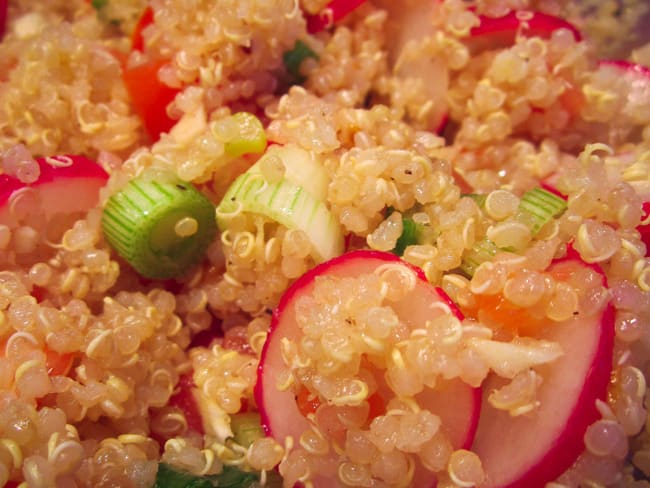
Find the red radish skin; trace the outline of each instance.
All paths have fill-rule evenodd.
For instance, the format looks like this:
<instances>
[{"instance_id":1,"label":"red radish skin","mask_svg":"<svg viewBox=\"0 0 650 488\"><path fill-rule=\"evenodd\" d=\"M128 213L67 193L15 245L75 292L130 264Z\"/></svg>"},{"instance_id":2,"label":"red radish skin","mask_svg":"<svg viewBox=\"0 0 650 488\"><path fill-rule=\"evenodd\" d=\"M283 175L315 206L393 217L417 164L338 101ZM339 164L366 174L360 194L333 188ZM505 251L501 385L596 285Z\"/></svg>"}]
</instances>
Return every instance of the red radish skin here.
<instances>
[{"instance_id":1,"label":"red radish skin","mask_svg":"<svg viewBox=\"0 0 650 488\"><path fill-rule=\"evenodd\" d=\"M646 256L650 256L650 201L645 200L642 205L642 209L641 224L635 228L640 232L641 239L644 243L646 247ZM566 200L567 200L568 196L557 189L555 184L557 179L559 176L557 174L553 174L541 183L541 187L554 194ZM650 75L650 70L648 72Z\"/></svg>"},{"instance_id":2,"label":"red radish skin","mask_svg":"<svg viewBox=\"0 0 650 488\"><path fill-rule=\"evenodd\" d=\"M650 82L650 67L642 65L625 60L601 60L598 65L605 66L612 66L620 69L624 71L628 74L639 77L640 79L644 79Z\"/></svg>"},{"instance_id":3,"label":"red radish skin","mask_svg":"<svg viewBox=\"0 0 650 488\"><path fill-rule=\"evenodd\" d=\"M645 201L643 205L642 224L637 227L637 228L646 247L646 257L650 255L650 201Z\"/></svg>"},{"instance_id":4,"label":"red radish skin","mask_svg":"<svg viewBox=\"0 0 650 488\"><path fill-rule=\"evenodd\" d=\"M60 156L36 159L40 168L40 176L34 183L26 184L14 177L4 174L0 176L0 224L12 226L17 224L11 211L12 197L15 198L16 192L28 188L36 191L42 205L42 210L48 219L57 214L66 214L87 210L93 207L98 203L99 191L105 184L108 178L106 171L97 163L83 156L73 155Z\"/></svg>"},{"instance_id":5,"label":"red radish skin","mask_svg":"<svg viewBox=\"0 0 650 488\"><path fill-rule=\"evenodd\" d=\"M566 29L570 31L577 42L583 38L577 28L563 19L545 13L529 11L512 11L508 14L500 17L479 16L480 24L470 29L470 43L472 48L491 49L506 47L513 45L519 32L527 37L540 37L546 39L550 38L555 30Z\"/></svg>"},{"instance_id":6,"label":"red radish skin","mask_svg":"<svg viewBox=\"0 0 650 488\"><path fill-rule=\"evenodd\" d=\"M481 458L487 478L481 488L521 488L540 487L555 479L570 467L584 450L584 434L588 426L600 418L595 402L599 399L605 400L612 368L614 337L614 307L609 303L599 315L591 317L578 317L569 321L552 324L544 332L540 338L558 342L566 353L561 358L541 370L544 381L537 394L541 404L536 412L528 416L510 417L507 412L497 411L484 400L478 429L472 449ZM574 257L577 253L571 249L567 258L558 261L551 266L588 266ZM498 380L490 377L484 385L485 395L502 383ZM604 287L608 285L600 269ZM599 269L596 265L589 268Z\"/></svg>"},{"instance_id":7,"label":"red radish skin","mask_svg":"<svg viewBox=\"0 0 650 488\"><path fill-rule=\"evenodd\" d=\"M316 277L323 275L342 277L353 276L374 271L378 266L388 263L401 263L413 270L417 277L416 289L409 295L409 299L391 304L394 310L407 325L414 326L432 314L436 303L444 303L450 305L453 315L463 317L447 295L441 296L436 288L429 284L421 269L409 265L393 254L375 251L362 250L350 252L319 265L298 279L285 293L274 313L268 338L263 349L258 370L258 378L255 389L255 398L261 414L262 425L266 433L282 443L287 436L297 439L308 426L307 420L301 414L292 391L280 392L276 386L276 380L285 367L280 350L281 338L297 341L302 334L296 323L294 304L299 297L312 291ZM419 402L441 417L443 426L456 448L470 448L477 427L481 394L480 389L473 388L458 380L447 382L444 391L424 391L417 396ZM435 475L421 468L416 471L415 482L419 486L435 486ZM316 486L332 486L334 479L319 477Z\"/></svg>"},{"instance_id":8,"label":"red radish skin","mask_svg":"<svg viewBox=\"0 0 650 488\"><path fill-rule=\"evenodd\" d=\"M365 3L365 0L332 0L325 8L316 14L306 16L307 30L311 35L327 29L346 16L364 3Z\"/></svg>"}]
</instances>

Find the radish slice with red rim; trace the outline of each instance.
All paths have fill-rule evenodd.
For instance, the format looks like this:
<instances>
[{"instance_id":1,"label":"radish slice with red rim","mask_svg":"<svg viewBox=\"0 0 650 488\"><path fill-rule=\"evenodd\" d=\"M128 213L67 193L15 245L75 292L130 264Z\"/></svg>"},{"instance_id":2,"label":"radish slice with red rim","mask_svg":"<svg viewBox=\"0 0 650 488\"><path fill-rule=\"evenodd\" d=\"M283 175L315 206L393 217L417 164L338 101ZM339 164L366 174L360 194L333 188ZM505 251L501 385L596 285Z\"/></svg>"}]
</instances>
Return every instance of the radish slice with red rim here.
<instances>
[{"instance_id":1,"label":"radish slice with red rim","mask_svg":"<svg viewBox=\"0 0 650 488\"><path fill-rule=\"evenodd\" d=\"M25 211L30 212L36 211L42 212L48 220L58 214L66 214L85 211L95 206L99 199L99 191L105 184L108 178L108 174L98 163L83 156L75 155L62 155L53 157L36 158L41 173L33 183L24 183L16 177L5 174L0 175L0 224L13 226L18 224L20 214L23 210L20 202L21 198L30 199L29 193L33 192L31 196L32 201L36 206L29 205Z\"/></svg>"},{"instance_id":2,"label":"radish slice with red rim","mask_svg":"<svg viewBox=\"0 0 650 488\"><path fill-rule=\"evenodd\" d=\"M448 314L459 319L463 316L446 295L442 294L427 281L421 269L413 267L393 254L375 251L361 250L347 253L319 265L300 278L286 291L274 313L271 328L262 352L255 391L255 398L261 414L262 424L267 434L283 445L288 436L292 438L294 446L310 425L298 403L299 389L303 386L295 377L293 387L280 388L277 382L287 377L290 370L285 362L287 341L298 345L305 336L298 309L300 301L306 298L313 299L318 308L318 280L333 279L342 284L344 279L357 278L379 272L383 266L396 266L414 281L413 289L398 299L384 302L411 331L421 326L428 320ZM480 390L456 380L440 380L435 389L426 387L414 396L420 408L428 410L441 418L441 429L456 449L467 448L471 445L478 420L480 399ZM332 466L339 464L341 459L330 449L328 455L320 456L319 465L329 467L329 471L319 473L313 477L314 486L336 486L338 482ZM368 359L371 373L378 386L376 393L385 406L396 395L388 385L391 381L384 379L383 369ZM416 462L414 482L418 486L434 486L435 474L425 469ZM315 407L330 406L327 398L319 398Z\"/></svg>"},{"instance_id":3,"label":"radish slice with red rim","mask_svg":"<svg viewBox=\"0 0 650 488\"><path fill-rule=\"evenodd\" d=\"M440 15L441 2L434 0L419 0L411 1L406 4L392 0L381 0L378 4L388 12L388 19L386 23L386 37L388 44L389 61L397 78L409 83L416 83L420 86L419 90L425 95L417 107L409 107L409 113L426 108L426 111L416 115L418 122L423 122L427 130L440 134L446 127L448 120L448 107L446 95L449 83L449 71L446 62L439 56L434 57L422 50L422 44L428 39L433 39L439 29L434 25L433 19Z\"/></svg>"},{"instance_id":4,"label":"radish slice with red rim","mask_svg":"<svg viewBox=\"0 0 650 488\"><path fill-rule=\"evenodd\" d=\"M612 370L614 338L614 308L609 302L602 310L582 313L567 321L551 323L541 331L538 338L557 342L565 352L559 359L539 368L543 381L537 393L538 407L528 414L512 417L505 411L494 409L485 398L489 392L503 385L503 380L491 376L484 384L484 397L478 430L472 449L480 456L486 476L485 488L521 488L544 485L555 479L570 467L585 449L583 438L588 427L600 417L595 400L605 400ZM582 262L571 247L567 257L552 264L548 271L557 275L570 276L578 272L591 276L596 286L607 287L604 274L598 266Z\"/></svg>"}]
</instances>

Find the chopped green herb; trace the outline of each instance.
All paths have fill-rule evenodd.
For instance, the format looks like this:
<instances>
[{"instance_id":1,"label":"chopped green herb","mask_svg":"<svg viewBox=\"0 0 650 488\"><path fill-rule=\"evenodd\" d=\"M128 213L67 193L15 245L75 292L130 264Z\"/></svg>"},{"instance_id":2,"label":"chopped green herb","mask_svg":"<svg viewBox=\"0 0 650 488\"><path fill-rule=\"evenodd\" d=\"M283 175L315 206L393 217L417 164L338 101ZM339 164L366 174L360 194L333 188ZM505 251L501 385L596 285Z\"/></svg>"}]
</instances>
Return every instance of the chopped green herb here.
<instances>
[{"instance_id":1,"label":"chopped green herb","mask_svg":"<svg viewBox=\"0 0 650 488\"><path fill-rule=\"evenodd\" d=\"M525 193L520 202L518 220L520 220L530 227L533 235L539 232L542 227L554 218L562 214L567 209L567 204L565 200L559 196L542 188L537 187Z\"/></svg>"},{"instance_id":2,"label":"chopped green herb","mask_svg":"<svg viewBox=\"0 0 650 488\"><path fill-rule=\"evenodd\" d=\"M249 446L258 438L264 437L264 432L261 423L261 419L259 413L253 412L244 412L242 413L238 413L231 416L231 428L233 432L233 437L235 442L240 445L247 448Z\"/></svg>"},{"instance_id":3,"label":"chopped green herb","mask_svg":"<svg viewBox=\"0 0 650 488\"><path fill-rule=\"evenodd\" d=\"M96 9L96 10L100 10L101 9L107 5L109 0L92 0L91 3L92 7Z\"/></svg>"},{"instance_id":4,"label":"chopped green herb","mask_svg":"<svg viewBox=\"0 0 650 488\"><path fill-rule=\"evenodd\" d=\"M474 273L480 264L487 261L491 261L499 249L497 247L493 242L487 239L482 239L474 244L474 246L467 252L463 258L460 268L464 273L471 277Z\"/></svg>"},{"instance_id":5,"label":"chopped green herb","mask_svg":"<svg viewBox=\"0 0 650 488\"><path fill-rule=\"evenodd\" d=\"M404 217L402 221L403 229L402 233L398 239L395 247L391 252L402 257L407 246L417 244L420 231L420 227L412 218Z\"/></svg>"},{"instance_id":6,"label":"chopped green herb","mask_svg":"<svg viewBox=\"0 0 650 488\"><path fill-rule=\"evenodd\" d=\"M462 197L468 197L475 201L475 202L479 208L484 208L487 197L488 196L485 194L469 193L467 194L463 194Z\"/></svg>"},{"instance_id":7,"label":"chopped green herb","mask_svg":"<svg viewBox=\"0 0 650 488\"><path fill-rule=\"evenodd\" d=\"M222 472L217 475L197 476L187 472L181 471L165 463L160 463L159 465L155 483L153 488L248 488L259 481L259 476L253 472L244 472L235 467L229 466L224 466Z\"/></svg>"},{"instance_id":8,"label":"chopped green herb","mask_svg":"<svg viewBox=\"0 0 650 488\"><path fill-rule=\"evenodd\" d=\"M106 204L102 218L103 231L108 243L144 277L155 279L164 279L182 275L187 269L196 264L202 259L208 246L213 240L216 234L215 206L190 183L179 181L160 182L143 178L129 181L125 188L111 197Z\"/></svg>"},{"instance_id":9,"label":"chopped green herb","mask_svg":"<svg viewBox=\"0 0 650 488\"><path fill-rule=\"evenodd\" d=\"M303 61L310 57L317 60L319 59L318 55L305 43L301 40L297 40L293 48L283 54L283 59L286 70L293 78L298 85L304 81L304 76L301 74L300 69Z\"/></svg>"}]
</instances>

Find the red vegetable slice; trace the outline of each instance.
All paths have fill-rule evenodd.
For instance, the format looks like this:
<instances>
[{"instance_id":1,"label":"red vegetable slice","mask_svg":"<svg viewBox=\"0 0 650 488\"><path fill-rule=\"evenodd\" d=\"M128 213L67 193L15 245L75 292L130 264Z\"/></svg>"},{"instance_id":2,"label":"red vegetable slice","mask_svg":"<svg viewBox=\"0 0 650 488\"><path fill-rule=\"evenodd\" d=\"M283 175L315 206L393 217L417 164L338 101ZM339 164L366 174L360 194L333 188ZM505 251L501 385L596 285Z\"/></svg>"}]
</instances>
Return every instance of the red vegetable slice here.
<instances>
[{"instance_id":1,"label":"red vegetable slice","mask_svg":"<svg viewBox=\"0 0 650 488\"><path fill-rule=\"evenodd\" d=\"M26 189L31 189L37 192L37 196L41 203L39 210L45 213L46 218L50 218L57 214L66 214L88 210L97 204L100 190L106 182L108 175L100 165L84 156L72 155L65 155L56 157L36 158L40 168L40 176L36 181L27 185L15 177L4 174L0 175L0 224L12 226L17 223L15 212L19 212L18 205L20 195Z\"/></svg>"},{"instance_id":2,"label":"red vegetable slice","mask_svg":"<svg viewBox=\"0 0 650 488\"><path fill-rule=\"evenodd\" d=\"M448 109L446 95L448 91L449 75L447 64L442 58L420 53L420 46L424 39L432 38L436 35L437 29L433 24L432 19L439 15L441 2L434 0L420 0L409 3L407 8L400 2L392 0L382 0L379 5L387 10L389 19L386 28L386 37L389 41L388 49L389 61L393 67L394 74L400 79L416 81L421 84L423 93L427 96L423 103L430 105L425 122L427 130L440 134L446 127L448 120Z\"/></svg>"},{"instance_id":3,"label":"red vegetable slice","mask_svg":"<svg viewBox=\"0 0 650 488\"><path fill-rule=\"evenodd\" d=\"M302 392L281 391L277 388L276 381L286 369L281 350L282 339L297 341L303 335L296 319L296 303L298 299L313 292L316 279L324 276L341 278L352 277L374 272L379 267L386 264L399 264L412 271L416 277L416 286L402 301L391 302L391 306L403 322L413 329L441 312L440 304L449 305L451 315L463 317L446 295L442 294L427 281L421 269L412 267L393 254L374 251L361 250L350 252L319 265L300 278L286 291L274 313L271 328L263 350L259 366L255 395L266 433L282 444L288 435L297 440L309 424L303 415L320 406ZM447 434L455 448L467 448L471 445L478 420L480 397L480 391L458 380L442 382L439 390L427 389L415 396L421 408L427 408L442 419L442 429ZM413 486L434 486L435 475L418 465ZM336 486L335 472L329 472L325 475L321 473L314 481L316 486ZM380 397L387 390L382 374L377 374ZM384 398L376 398L371 401L373 408L382 410ZM335 454L330 454L330 461L335 461Z\"/></svg>"},{"instance_id":4,"label":"red vegetable slice","mask_svg":"<svg viewBox=\"0 0 650 488\"><path fill-rule=\"evenodd\" d=\"M542 369L543 383L538 391L539 409L524 415L512 418L507 412L494 409L484 398L477 434L472 448L481 458L487 479L482 487L519 488L542 486L555 479L571 466L584 449L583 437L587 427L600 418L595 401L605 399L612 369L614 338L614 307L609 303L602 312L587 316L578 316L568 321L550 324L538 337L559 343L565 354ZM595 270L602 278L602 286L608 286L600 268L580 261L575 251L571 251L567 258L556 261L549 269L557 276L570 276L581 268ZM488 392L502 384L500 379L489 378L484 385L484 392Z\"/></svg>"},{"instance_id":5,"label":"red vegetable slice","mask_svg":"<svg viewBox=\"0 0 650 488\"><path fill-rule=\"evenodd\" d=\"M638 79L645 80L641 83L646 83L650 82L650 67L624 60L601 60L598 65L605 66L610 66L615 67L625 72L626 74Z\"/></svg>"},{"instance_id":6,"label":"red vegetable slice","mask_svg":"<svg viewBox=\"0 0 650 488\"><path fill-rule=\"evenodd\" d=\"M334 24L353 11L365 2L365 0L332 0L325 8L316 14L306 16L307 30L309 33L314 34L326 29L330 27Z\"/></svg>"},{"instance_id":7,"label":"red vegetable slice","mask_svg":"<svg viewBox=\"0 0 650 488\"><path fill-rule=\"evenodd\" d=\"M646 246L646 257L650 255L650 201L643 202L643 208L642 223L637 228L641 235L642 240Z\"/></svg>"},{"instance_id":8,"label":"red vegetable slice","mask_svg":"<svg viewBox=\"0 0 650 488\"><path fill-rule=\"evenodd\" d=\"M8 9L8 0L0 0L0 41L4 35L6 28Z\"/></svg>"},{"instance_id":9,"label":"red vegetable slice","mask_svg":"<svg viewBox=\"0 0 650 488\"><path fill-rule=\"evenodd\" d=\"M650 201L645 200L642 205L642 211L641 224L636 227L640 234L642 240L646 246L646 256L650 256ZM567 200L567 196L557 189L555 185L559 175L555 173L548 177L540 184L543 188ZM642 194L642 198L647 198L648 197Z\"/></svg>"},{"instance_id":10,"label":"red vegetable slice","mask_svg":"<svg viewBox=\"0 0 650 488\"><path fill-rule=\"evenodd\" d=\"M174 99L180 89L167 86L157 77L159 69L170 61L163 59L156 59L131 68L123 68L123 79L135 111L139 116L149 137L154 141L158 140L161 134L170 130L177 123L167 113L167 107Z\"/></svg>"},{"instance_id":11,"label":"red vegetable slice","mask_svg":"<svg viewBox=\"0 0 650 488\"><path fill-rule=\"evenodd\" d=\"M196 388L193 380L192 373L188 373L181 376L177 385L176 391L169 401L169 405L180 409L183 413L186 419L189 429L201 434L205 433L198 403L193 391Z\"/></svg>"},{"instance_id":12,"label":"red vegetable slice","mask_svg":"<svg viewBox=\"0 0 650 488\"><path fill-rule=\"evenodd\" d=\"M144 51L144 40L142 35L142 31L148 26L154 22L154 14L153 10L151 6L147 6L142 13L136 25L131 37L131 47L133 51Z\"/></svg>"},{"instance_id":13,"label":"red vegetable slice","mask_svg":"<svg viewBox=\"0 0 650 488\"><path fill-rule=\"evenodd\" d=\"M526 11L512 11L505 16L495 17L479 16L480 24L472 28L470 32L470 45L473 50L492 49L514 45L518 32L528 37L540 37L548 40L557 29L566 29L570 31L576 41L580 41L582 37L578 29L564 19L540 12Z\"/></svg>"}]
</instances>

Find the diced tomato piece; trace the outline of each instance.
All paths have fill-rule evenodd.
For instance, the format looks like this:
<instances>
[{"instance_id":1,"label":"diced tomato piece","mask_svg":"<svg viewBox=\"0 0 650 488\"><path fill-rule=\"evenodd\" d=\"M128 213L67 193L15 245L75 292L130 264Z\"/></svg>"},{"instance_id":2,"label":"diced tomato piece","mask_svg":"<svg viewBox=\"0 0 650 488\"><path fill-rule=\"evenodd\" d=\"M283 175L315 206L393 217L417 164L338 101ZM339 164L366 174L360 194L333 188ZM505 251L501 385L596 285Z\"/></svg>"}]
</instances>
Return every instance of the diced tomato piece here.
<instances>
[{"instance_id":1,"label":"diced tomato piece","mask_svg":"<svg viewBox=\"0 0 650 488\"><path fill-rule=\"evenodd\" d=\"M170 118L167 112L167 107L179 92L179 89L167 86L158 77L158 71L170 61L163 59L158 59L130 68L124 68L123 73L123 80L129 93L135 111L140 117L147 133L153 141L158 140L161 133L167 132L175 125L176 121Z\"/></svg>"},{"instance_id":2,"label":"diced tomato piece","mask_svg":"<svg viewBox=\"0 0 650 488\"><path fill-rule=\"evenodd\" d=\"M325 30L363 4L366 0L332 0L325 8L318 13L313 15L307 15L306 18L308 32L313 34Z\"/></svg>"},{"instance_id":3,"label":"diced tomato piece","mask_svg":"<svg viewBox=\"0 0 650 488\"><path fill-rule=\"evenodd\" d=\"M188 373L181 376L177 385L177 390L169 401L169 405L180 409L185 416L189 429L199 433L203 435L204 431L201 415L198 404L193 392L195 385L192 377L192 373Z\"/></svg>"},{"instance_id":4,"label":"diced tomato piece","mask_svg":"<svg viewBox=\"0 0 650 488\"><path fill-rule=\"evenodd\" d=\"M548 40L557 29L566 29L570 31L576 41L580 41L582 37L578 29L567 21L558 17L540 12L524 11L513 11L501 17L494 17L480 16L480 24L472 28L470 32L470 38L480 40L485 43L485 47L490 48L505 47L513 44L519 31L529 37L540 37Z\"/></svg>"},{"instance_id":5,"label":"diced tomato piece","mask_svg":"<svg viewBox=\"0 0 650 488\"><path fill-rule=\"evenodd\" d=\"M386 402L380 394L376 393L368 397L367 401L369 405L368 419L372 419L380 415L385 414L386 410Z\"/></svg>"},{"instance_id":6,"label":"diced tomato piece","mask_svg":"<svg viewBox=\"0 0 650 488\"><path fill-rule=\"evenodd\" d=\"M318 408L321 404L319 397L317 395L313 395L308 389L303 386L302 385L296 396L296 403L301 414L305 417L310 414L314 414Z\"/></svg>"},{"instance_id":7,"label":"diced tomato piece","mask_svg":"<svg viewBox=\"0 0 650 488\"><path fill-rule=\"evenodd\" d=\"M477 295L475 300L476 304L476 308L472 311L468 311L471 315L476 317L486 324L491 326L504 328L514 334L529 335L533 335L536 330L546 324L546 321L536 319L531 316L527 309L519 307L511 303L501 294L495 295Z\"/></svg>"},{"instance_id":8,"label":"diced tomato piece","mask_svg":"<svg viewBox=\"0 0 650 488\"><path fill-rule=\"evenodd\" d=\"M73 353L60 353L47 348L44 348L45 358L45 365L49 376L65 376L70 372L75 356ZM7 340L0 342L0 358L5 357Z\"/></svg>"},{"instance_id":9,"label":"diced tomato piece","mask_svg":"<svg viewBox=\"0 0 650 488\"><path fill-rule=\"evenodd\" d=\"M152 24L154 20L154 14L153 9L148 5L144 10L136 25L131 37L131 46L132 50L137 51L144 51L144 40L142 35L142 31L148 26Z\"/></svg>"},{"instance_id":10,"label":"diced tomato piece","mask_svg":"<svg viewBox=\"0 0 650 488\"><path fill-rule=\"evenodd\" d=\"M46 360L46 367L49 376L65 376L70 372L73 362L75 356L71 353L59 353L45 348Z\"/></svg>"}]
</instances>

